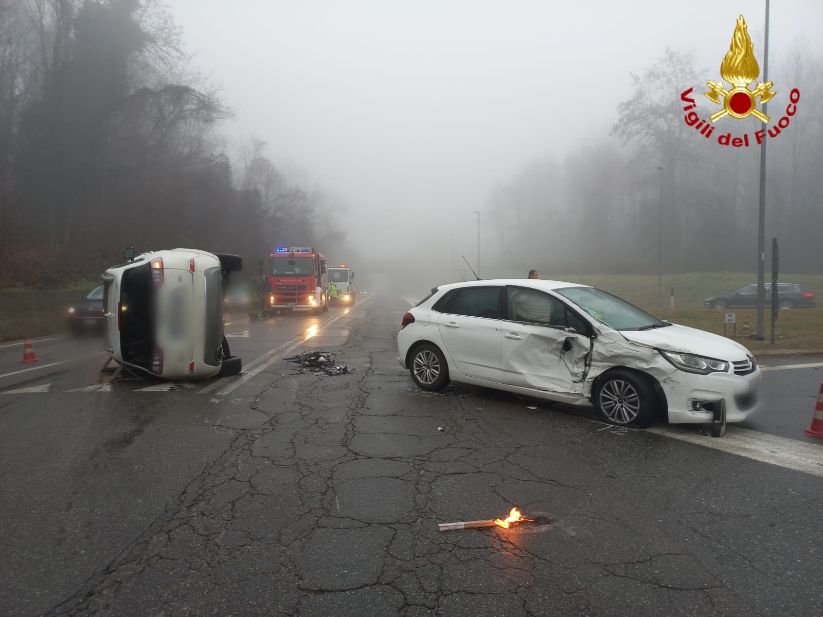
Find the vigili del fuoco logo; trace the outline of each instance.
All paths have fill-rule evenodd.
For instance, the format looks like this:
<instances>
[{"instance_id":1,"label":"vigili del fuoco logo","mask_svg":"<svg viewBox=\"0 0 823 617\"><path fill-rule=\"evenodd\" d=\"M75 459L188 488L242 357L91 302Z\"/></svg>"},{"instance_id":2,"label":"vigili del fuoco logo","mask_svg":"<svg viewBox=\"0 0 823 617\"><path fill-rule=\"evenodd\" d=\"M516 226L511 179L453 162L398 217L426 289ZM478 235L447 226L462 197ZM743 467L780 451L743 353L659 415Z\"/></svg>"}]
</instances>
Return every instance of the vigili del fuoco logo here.
<instances>
[{"instance_id":1,"label":"vigili del fuoco logo","mask_svg":"<svg viewBox=\"0 0 823 617\"><path fill-rule=\"evenodd\" d=\"M684 117L685 123L696 130L707 139L712 137L716 127L715 123L727 117L738 120L753 116L766 125L763 129L754 131L751 140L748 133L734 135L729 131L718 135L717 143L723 146L748 147L753 144L761 144L767 137L775 138L789 126L792 117L796 114L801 92L795 87L789 93L789 103L785 109L785 113L773 126L768 126L770 117L757 107L768 102L777 94L772 81L760 82L752 89L748 88L759 76L760 70L747 29L746 23L742 15L737 20L730 47L721 64L721 78L731 86L728 90L721 81L707 81L708 90L704 94L705 98L722 108L711 115L708 120L699 117L695 111L696 105L691 87L681 93L680 98L685 105L683 109L687 112Z\"/></svg>"}]
</instances>

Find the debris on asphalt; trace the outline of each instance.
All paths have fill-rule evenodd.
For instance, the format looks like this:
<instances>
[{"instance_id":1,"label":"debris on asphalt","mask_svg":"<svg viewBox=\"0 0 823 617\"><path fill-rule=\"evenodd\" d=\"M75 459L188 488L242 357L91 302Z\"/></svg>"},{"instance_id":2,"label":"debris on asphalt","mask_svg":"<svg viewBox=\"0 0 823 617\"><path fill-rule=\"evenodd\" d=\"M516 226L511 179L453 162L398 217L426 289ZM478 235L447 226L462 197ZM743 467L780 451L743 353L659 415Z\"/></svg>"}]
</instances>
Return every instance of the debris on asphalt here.
<instances>
[{"instance_id":1,"label":"debris on asphalt","mask_svg":"<svg viewBox=\"0 0 823 617\"><path fill-rule=\"evenodd\" d=\"M442 432L443 430L444 432L444 428L442 426L438 426L437 429L437 430Z\"/></svg>"},{"instance_id":2,"label":"debris on asphalt","mask_svg":"<svg viewBox=\"0 0 823 617\"><path fill-rule=\"evenodd\" d=\"M527 406L527 409L530 410L537 410L537 407L535 406Z\"/></svg>"},{"instance_id":3,"label":"debris on asphalt","mask_svg":"<svg viewBox=\"0 0 823 617\"><path fill-rule=\"evenodd\" d=\"M524 518L518 508L514 507L505 519L482 520L445 523L438 524L438 531L444 531L491 527L497 526L508 529L513 524L517 524L525 522L530 522L534 519Z\"/></svg>"},{"instance_id":4,"label":"debris on asphalt","mask_svg":"<svg viewBox=\"0 0 823 617\"><path fill-rule=\"evenodd\" d=\"M340 365L336 364L336 354L324 351L314 351L296 355L283 360L285 361L301 365L296 374L301 374L310 373L320 375L336 376L353 372L356 369L349 369L347 365Z\"/></svg>"}]
</instances>

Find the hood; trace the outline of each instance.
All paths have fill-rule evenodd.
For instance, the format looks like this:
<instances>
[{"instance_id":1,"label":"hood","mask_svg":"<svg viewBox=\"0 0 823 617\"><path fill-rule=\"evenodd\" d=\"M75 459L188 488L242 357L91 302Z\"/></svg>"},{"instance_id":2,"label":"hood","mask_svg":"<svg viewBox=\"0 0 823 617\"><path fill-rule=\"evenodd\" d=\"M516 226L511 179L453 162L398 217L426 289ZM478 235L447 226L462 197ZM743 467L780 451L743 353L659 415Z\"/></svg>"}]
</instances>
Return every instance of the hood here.
<instances>
[{"instance_id":1,"label":"hood","mask_svg":"<svg viewBox=\"0 0 823 617\"><path fill-rule=\"evenodd\" d=\"M750 353L745 347L727 338L701 330L676 324L666 327L643 331L621 331L622 336L632 342L647 346L669 351L690 353L728 361L744 361Z\"/></svg>"}]
</instances>

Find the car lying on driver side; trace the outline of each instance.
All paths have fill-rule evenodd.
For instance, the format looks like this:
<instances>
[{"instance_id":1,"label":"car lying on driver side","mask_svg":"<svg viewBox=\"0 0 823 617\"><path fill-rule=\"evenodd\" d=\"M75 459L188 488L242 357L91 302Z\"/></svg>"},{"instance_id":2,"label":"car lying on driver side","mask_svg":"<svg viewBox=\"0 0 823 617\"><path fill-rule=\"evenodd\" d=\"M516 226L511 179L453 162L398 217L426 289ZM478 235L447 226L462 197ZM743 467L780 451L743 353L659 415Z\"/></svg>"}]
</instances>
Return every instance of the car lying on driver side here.
<instances>
[{"instance_id":1,"label":"car lying on driver side","mask_svg":"<svg viewBox=\"0 0 823 617\"><path fill-rule=\"evenodd\" d=\"M238 374L242 367L241 359L231 355L224 333L223 309L225 289L231 273L242 268L242 259L234 255L219 255L193 249L172 249L140 254L122 265L110 268L103 274L106 336L106 349L117 362L134 370L158 377L171 379L186 378L194 379Z\"/></svg>"},{"instance_id":2,"label":"car lying on driver side","mask_svg":"<svg viewBox=\"0 0 823 617\"><path fill-rule=\"evenodd\" d=\"M727 338L658 319L614 295L586 285L556 281L509 279L465 282L440 286L404 315L398 337L398 359L420 388L437 391L453 380L576 405L594 405L606 420L614 424L648 427L658 415L673 423L734 422L742 421L757 408L760 371L752 354L743 346Z\"/></svg>"}]
</instances>

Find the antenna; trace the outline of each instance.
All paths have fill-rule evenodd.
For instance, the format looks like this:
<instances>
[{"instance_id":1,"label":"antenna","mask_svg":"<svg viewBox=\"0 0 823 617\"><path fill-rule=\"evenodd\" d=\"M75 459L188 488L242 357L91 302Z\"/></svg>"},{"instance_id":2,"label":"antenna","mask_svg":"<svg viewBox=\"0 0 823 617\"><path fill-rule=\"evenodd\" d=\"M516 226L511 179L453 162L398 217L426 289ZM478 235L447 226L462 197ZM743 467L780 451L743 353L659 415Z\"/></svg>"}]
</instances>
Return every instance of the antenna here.
<instances>
[{"instance_id":1,"label":"antenna","mask_svg":"<svg viewBox=\"0 0 823 617\"><path fill-rule=\"evenodd\" d=\"M481 280L469 263L465 256L462 256L463 259L472 273L475 277L476 280Z\"/></svg>"}]
</instances>

